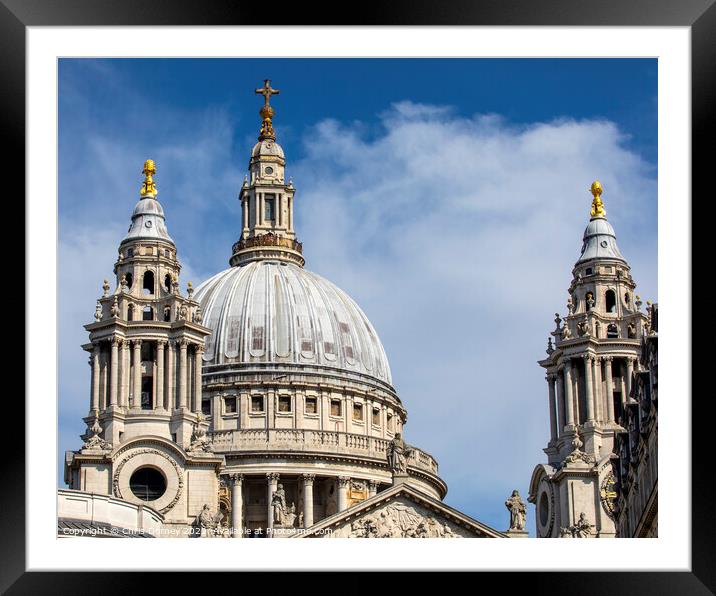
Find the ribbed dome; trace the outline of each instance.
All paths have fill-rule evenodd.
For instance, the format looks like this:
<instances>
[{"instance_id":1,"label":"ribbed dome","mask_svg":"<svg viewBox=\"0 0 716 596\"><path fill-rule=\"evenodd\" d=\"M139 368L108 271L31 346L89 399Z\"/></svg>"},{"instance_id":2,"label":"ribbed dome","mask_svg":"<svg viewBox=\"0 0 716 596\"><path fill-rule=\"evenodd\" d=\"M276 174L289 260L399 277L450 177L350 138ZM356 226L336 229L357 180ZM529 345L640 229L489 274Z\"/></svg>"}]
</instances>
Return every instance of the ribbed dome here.
<instances>
[{"instance_id":1,"label":"ribbed dome","mask_svg":"<svg viewBox=\"0 0 716 596\"><path fill-rule=\"evenodd\" d=\"M156 199L146 196L139 200L134 209L132 216L132 221L127 234L122 241L123 242L130 240L143 239L155 240L158 239L173 243L172 239L169 235L165 223L164 211L160 203Z\"/></svg>"},{"instance_id":2,"label":"ribbed dome","mask_svg":"<svg viewBox=\"0 0 716 596\"><path fill-rule=\"evenodd\" d=\"M593 259L613 259L625 261L616 243L616 236L613 228L609 222L603 217L593 217L584 231L582 251L577 262L582 262Z\"/></svg>"},{"instance_id":3,"label":"ribbed dome","mask_svg":"<svg viewBox=\"0 0 716 596\"><path fill-rule=\"evenodd\" d=\"M390 368L383 347L374 328L360 308L347 294L325 279L294 264L267 260L260 260L220 272L205 282L197 289L196 298L201 304L204 324L214 331L206 343L204 358L206 364L225 364L280 363L330 367L369 376L391 384Z\"/></svg>"}]
</instances>

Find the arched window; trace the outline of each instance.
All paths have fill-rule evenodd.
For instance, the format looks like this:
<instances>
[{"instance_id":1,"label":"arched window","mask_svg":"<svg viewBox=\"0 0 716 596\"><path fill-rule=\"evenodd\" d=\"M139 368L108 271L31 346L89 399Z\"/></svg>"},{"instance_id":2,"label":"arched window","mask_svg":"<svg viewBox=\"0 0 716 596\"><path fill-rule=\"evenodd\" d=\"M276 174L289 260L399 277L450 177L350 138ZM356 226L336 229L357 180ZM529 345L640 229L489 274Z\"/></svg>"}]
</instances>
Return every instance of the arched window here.
<instances>
[{"instance_id":1,"label":"arched window","mask_svg":"<svg viewBox=\"0 0 716 596\"><path fill-rule=\"evenodd\" d=\"M171 308L168 306L164 308L164 321L166 322L170 322L171 320Z\"/></svg>"},{"instance_id":2,"label":"arched window","mask_svg":"<svg viewBox=\"0 0 716 596\"><path fill-rule=\"evenodd\" d=\"M131 303L128 307L127 320L129 321L133 321L134 319L134 305L132 304Z\"/></svg>"},{"instance_id":3,"label":"arched window","mask_svg":"<svg viewBox=\"0 0 716 596\"><path fill-rule=\"evenodd\" d=\"M616 325L617 324L612 323L607 326L607 338L618 338L619 336L618 329Z\"/></svg>"},{"instance_id":4,"label":"arched window","mask_svg":"<svg viewBox=\"0 0 716 596\"><path fill-rule=\"evenodd\" d=\"M164 281L164 286L167 292L171 294L171 288L172 280L171 276L168 272L165 276Z\"/></svg>"},{"instance_id":5,"label":"arched window","mask_svg":"<svg viewBox=\"0 0 716 596\"><path fill-rule=\"evenodd\" d=\"M605 296L605 304L606 312L611 313L616 313L616 296L614 291L610 289L606 291Z\"/></svg>"},{"instance_id":6,"label":"arched window","mask_svg":"<svg viewBox=\"0 0 716 596\"><path fill-rule=\"evenodd\" d=\"M130 272L126 273L125 277L128 289L131 289L133 281L133 278L132 273L128 273Z\"/></svg>"},{"instance_id":7,"label":"arched window","mask_svg":"<svg viewBox=\"0 0 716 596\"><path fill-rule=\"evenodd\" d=\"M154 294L154 273L151 271L145 271L143 278L143 289L144 293L150 295Z\"/></svg>"},{"instance_id":8,"label":"arched window","mask_svg":"<svg viewBox=\"0 0 716 596\"><path fill-rule=\"evenodd\" d=\"M629 293L627 291L624 295L624 301L627 306L629 305L630 301Z\"/></svg>"},{"instance_id":9,"label":"arched window","mask_svg":"<svg viewBox=\"0 0 716 596\"><path fill-rule=\"evenodd\" d=\"M153 320L153 311L152 307L148 306L145 306L143 310L142 320L149 321Z\"/></svg>"}]
</instances>

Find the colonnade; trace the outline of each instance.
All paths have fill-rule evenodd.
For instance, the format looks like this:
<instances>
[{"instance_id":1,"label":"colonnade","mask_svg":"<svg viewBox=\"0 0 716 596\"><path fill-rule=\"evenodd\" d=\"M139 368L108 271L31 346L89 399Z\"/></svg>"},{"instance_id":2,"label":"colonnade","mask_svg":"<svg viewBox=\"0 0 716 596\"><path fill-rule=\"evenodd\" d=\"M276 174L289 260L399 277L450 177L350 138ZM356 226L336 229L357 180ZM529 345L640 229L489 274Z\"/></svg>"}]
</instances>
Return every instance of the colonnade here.
<instances>
[{"instance_id":1,"label":"colonnade","mask_svg":"<svg viewBox=\"0 0 716 596\"><path fill-rule=\"evenodd\" d=\"M229 475L231 490L231 515L232 537L242 537L244 528L243 509L243 485L245 478L244 474L236 473ZM303 512L303 528L310 528L316 521L314 515L314 501L313 490L317 475L310 473L304 473L299 476L302 493ZM275 472L266 473L267 507L266 530L274 529L274 512L272 503L273 497L279 486L281 475ZM335 478L338 490L337 497L337 508L339 512L348 508L348 501L351 478L347 476L339 476ZM368 499L377 494L378 482L374 480L368 480Z\"/></svg>"},{"instance_id":2,"label":"colonnade","mask_svg":"<svg viewBox=\"0 0 716 596\"><path fill-rule=\"evenodd\" d=\"M111 407L141 409L142 377L151 377L153 402L150 409L171 411L178 409L190 410L197 413L201 411L201 376L203 345L189 342L185 337L176 340L156 339L123 339L114 336L107 342L94 342L90 359L92 374L90 409L96 413ZM152 370L143 375L141 355L143 342L151 343L154 349L151 360L147 361ZM102 343L110 343L109 349L103 349Z\"/></svg>"},{"instance_id":3,"label":"colonnade","mask_svg":"<svg viewBox=\"0 0 716 596\"><path fill-rule=\"evenodd\" d=\"M616 423L613 396L617 389L614 385L613 364L615 357L610 355L603 356L588 352L580 356L584 362L584 385L585 419L580 420L579 397L579 367L574 363L572 358L565 359L562 365L554 372L547 374L551 440L555 440L579 424ZM625 371L617 378L622 404L626 402L631 391L632 376L637 356L616 356L625 362Z\"/></svg>"}]
</instances>

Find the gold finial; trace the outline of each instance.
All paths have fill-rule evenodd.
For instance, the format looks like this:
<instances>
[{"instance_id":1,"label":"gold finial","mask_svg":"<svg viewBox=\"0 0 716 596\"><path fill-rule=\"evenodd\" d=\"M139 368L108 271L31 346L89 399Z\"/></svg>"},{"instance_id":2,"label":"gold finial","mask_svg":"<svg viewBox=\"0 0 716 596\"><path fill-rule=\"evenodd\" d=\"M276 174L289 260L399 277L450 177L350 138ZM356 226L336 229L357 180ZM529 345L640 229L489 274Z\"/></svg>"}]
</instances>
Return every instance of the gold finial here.
<instances>
[{"instance_id":1,"label":"gold finial","mask_svg":"<svg viewBox=\"0 0 716 596\"><path fill-rule=\"evenodd\" d=\"M155 198L157 194L156 186L153 180L153 176L156 172L156 166L154 160L149 159L144 162L144 166L142 171L145 175L145 179L140 190L140 196L150 195Z\"/></svg>"},{"instance_id":2,"label":"gold finial","mask_svg":"<svg viewBox=\"0 0 716 596\"><path fill-rule=\"evenodd\" d=\"M270 105L270 99L272 95L275 95L281 93L278 89L273 89L270 85L270 79L266 79L264 82L264 86L255 90L255 93L264 96L264 104L259 112L262 118L262 123L259 140L270 139L275 139L275 135L272 124L272 119L275 114L274 108Z\"/></svg>"},{"instance_id":3,"label":"gold finial","mask_svg":"<svg viewBox=\"0 0 716 596\"><path fill-rule=\"evenodd\" d=\"M595 180L590 187L590 191L593 196L592 208L590 213L592 217L604 217L606 214L603 203L601 199L601 195L603 191L601 184L598 180Z\"/></svg>"}]
</instances>

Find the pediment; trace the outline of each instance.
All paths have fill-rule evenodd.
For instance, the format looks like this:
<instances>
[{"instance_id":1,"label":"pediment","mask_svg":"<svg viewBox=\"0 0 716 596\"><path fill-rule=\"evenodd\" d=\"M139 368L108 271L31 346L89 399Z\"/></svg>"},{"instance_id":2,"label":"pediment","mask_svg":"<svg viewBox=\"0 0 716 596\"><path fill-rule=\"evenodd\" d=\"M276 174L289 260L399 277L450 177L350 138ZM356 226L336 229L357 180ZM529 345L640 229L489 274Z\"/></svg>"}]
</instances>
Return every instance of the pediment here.
<instances>
[{"instance_id":1,"label":"pediment","mask_svg":"<svg viewBox=\"0 0 716 596\"><path fill-rule=\"evenodd\" d=\"M466 538L507 537L503 533L493 529L409 485L395 486L330 517L323 520L294 537L319 538L329 537L338 538Z\"/></svg>"}]
</instances>

